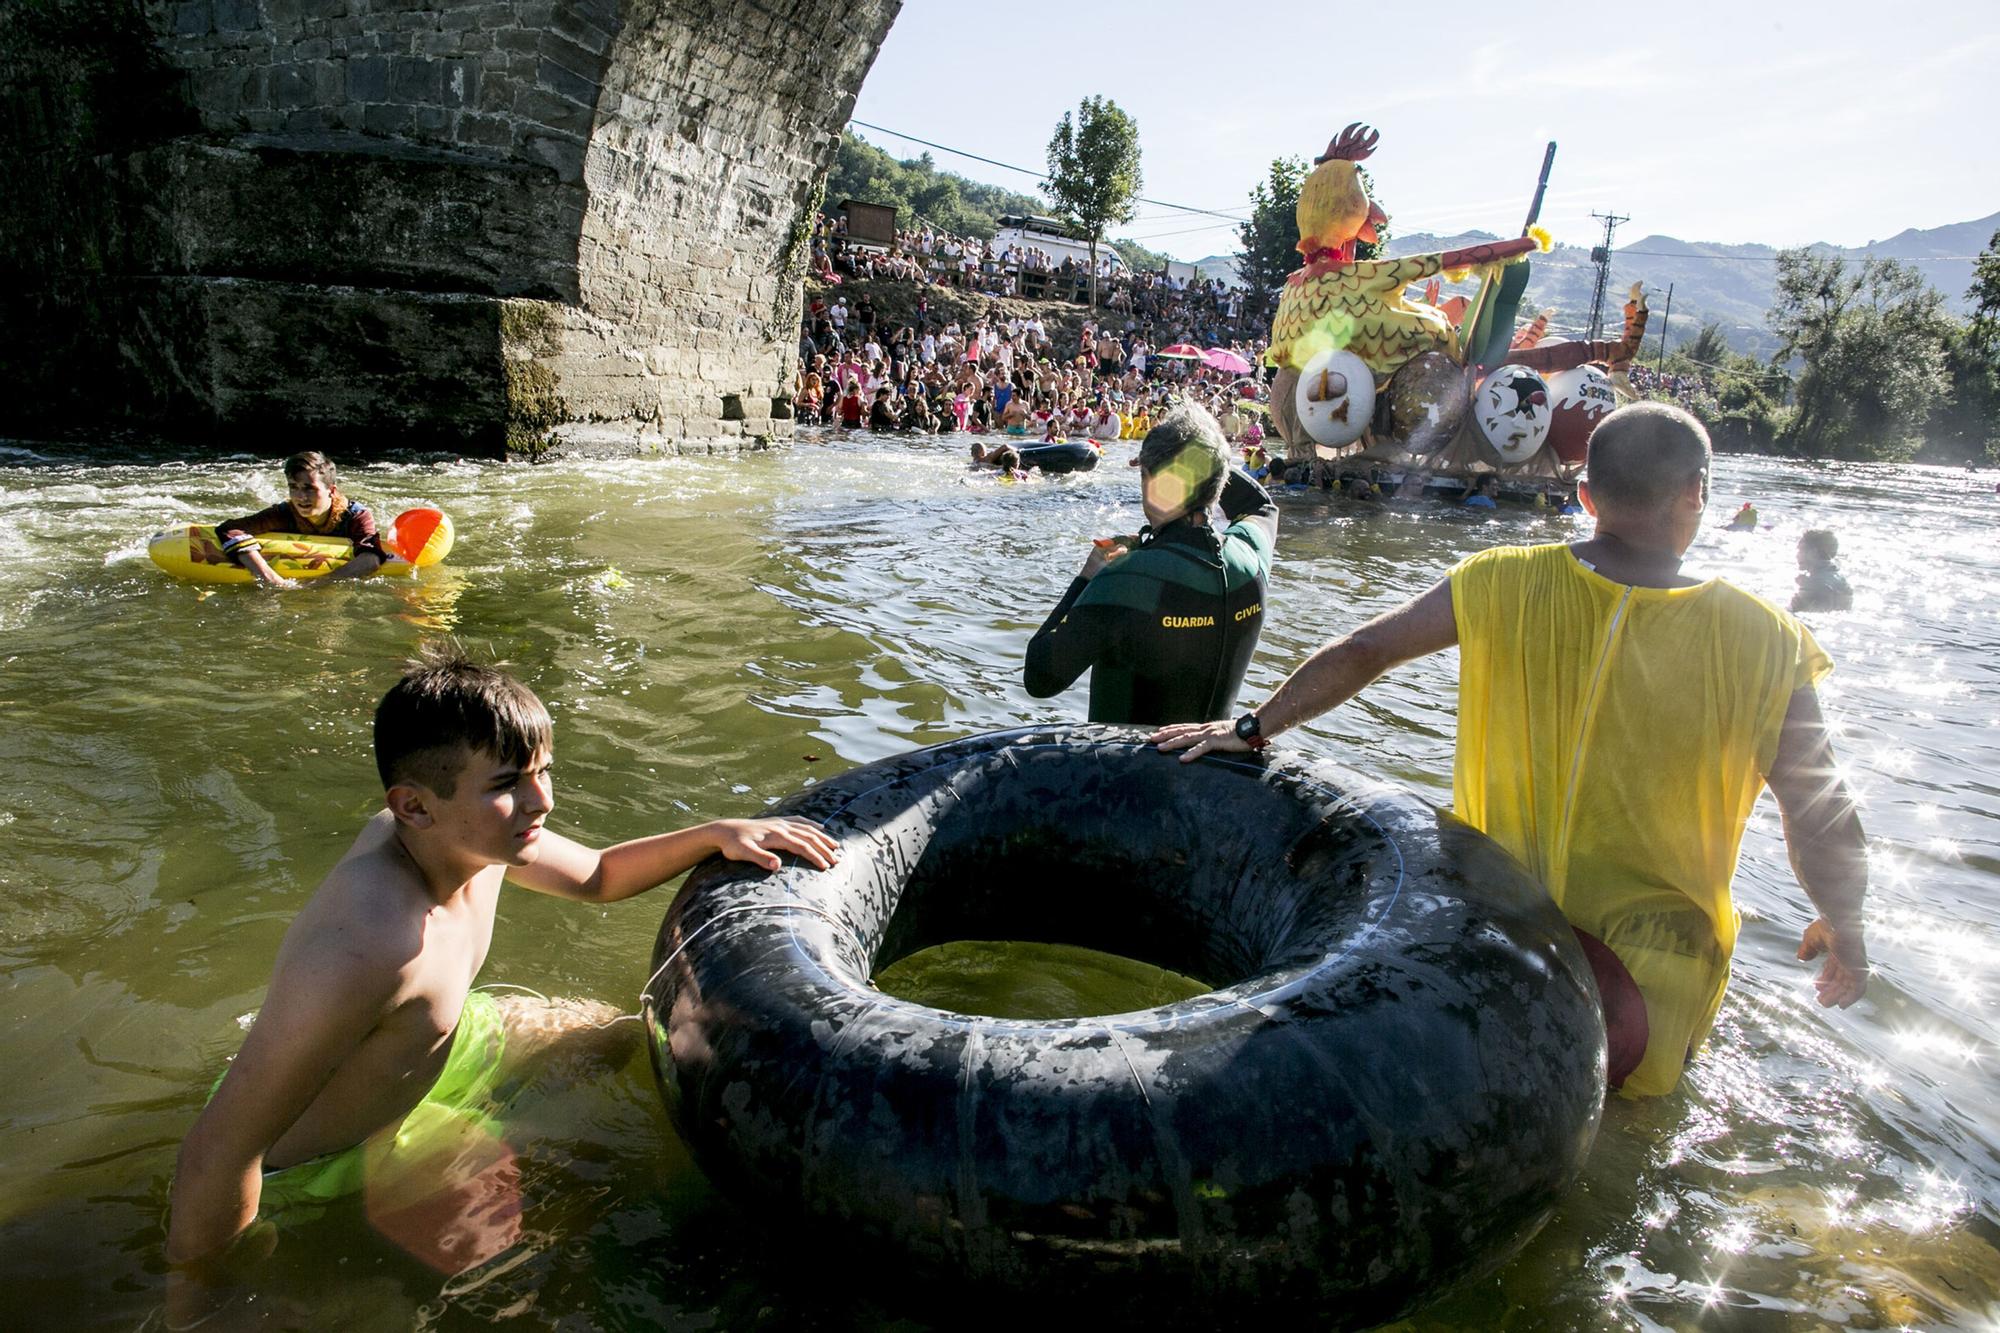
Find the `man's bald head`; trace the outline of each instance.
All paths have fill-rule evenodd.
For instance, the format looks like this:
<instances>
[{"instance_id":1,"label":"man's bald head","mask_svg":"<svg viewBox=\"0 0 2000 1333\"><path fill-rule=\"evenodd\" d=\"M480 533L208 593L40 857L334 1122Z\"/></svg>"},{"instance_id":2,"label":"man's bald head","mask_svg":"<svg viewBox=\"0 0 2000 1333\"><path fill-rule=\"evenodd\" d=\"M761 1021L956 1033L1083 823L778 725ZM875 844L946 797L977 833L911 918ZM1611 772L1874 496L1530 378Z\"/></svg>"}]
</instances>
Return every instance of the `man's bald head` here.
<instances>
[{"instance_id":1,"label":"man's bald head","mask_svg":"<svg viewBox=\"0 0 2000 1333\"><path fill-rule=\"evenodd\" d=\"M1685 410L1663 403L1645 402L1619 407L1598 425L1589 438L1585 478L1595 505L1635 513L1660 511L1682 493L1691 479L1706 472L1711 463L1711 442L1702 424Z\"/></svg>"}]
</instances>

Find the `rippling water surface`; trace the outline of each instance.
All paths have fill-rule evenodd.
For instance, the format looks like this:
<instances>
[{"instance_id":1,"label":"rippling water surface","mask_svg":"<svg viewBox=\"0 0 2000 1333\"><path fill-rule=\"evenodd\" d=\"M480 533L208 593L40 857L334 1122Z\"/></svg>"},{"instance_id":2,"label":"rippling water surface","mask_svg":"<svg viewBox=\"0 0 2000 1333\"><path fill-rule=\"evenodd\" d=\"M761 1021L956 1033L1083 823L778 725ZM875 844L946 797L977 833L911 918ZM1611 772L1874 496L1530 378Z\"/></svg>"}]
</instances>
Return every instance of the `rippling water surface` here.
<instances>
[{"instance_id":1,"label":"rippling water surface","mask_svg":"<svg viewBox=\"0 0 2000 1333\"><path fill-rule=\"evenodd\" d=\"M1136 526L1136 483L1119 447L1096 475L1012 484L966 474L956 444L862 436L738 460L576 461L531 468L411 460L349 469L348 489L387 512L432 501L458 520L457 552L417 582L383 580L283 594L176 584L144 557L150 531L245 512L281 496L275 459L87 461L63 452L0 447L0 1000L0 1279L17 1326L158 1326L160 1221L174 1150L262 992L282 929L378 801L367 730L373 704L420 642L447 632L518 671L551 705L558 727L558 827L599 843L758 808L814 779L918 745L1084 710L1084 689L1038 704L1018 684L1023 645L1098 534ZM1808 918L1768 800L1752 821L1735 887L1746 922L1718 1032L1675 1097L1611 1107L1585 1178L1544 1232L1496 1275L1448 1296L1413 1323L1422 1328L1990 1327L2000 1320L2000 1029L2000 549L1991 474L1721 461L1711 524L1689 563L1783 602L1804 527L1836 528L1857 608L1810 621L1839 666L1825 696L1874 844L1871 992L1850 1012L1821 1012L1792 949ZM564 1096L511 1130L523 1160L523 1239L475 1271L442 1278L347 1210L287 1232L237 1319L364 1329L515 1323L585 1327L953 1327L954 1313L898 1305L894 1273L814 1281L800 1257L763 1258L757 1223L712 1194L673 1139L641 1058ZM1260 700L1313 645L1423 588L1458 557L1493 543L1569 539L1584 520L1424 509L1363 512L1305 495L1286 498L1268 627L1244 694ZM485 978L633 1006L666 895L594 910L520 893L505 898ZM1288 741L1449 800L1454 663L1448 656L1407 667ZM987 958L909 981L950 998L1067 986L1078 1011L1145 993L1160 977L1063 965L1025 983ZM1758 501L1767 529L1745 537L1715 530L1744 497Z\"/></svg>"}]
</instances>

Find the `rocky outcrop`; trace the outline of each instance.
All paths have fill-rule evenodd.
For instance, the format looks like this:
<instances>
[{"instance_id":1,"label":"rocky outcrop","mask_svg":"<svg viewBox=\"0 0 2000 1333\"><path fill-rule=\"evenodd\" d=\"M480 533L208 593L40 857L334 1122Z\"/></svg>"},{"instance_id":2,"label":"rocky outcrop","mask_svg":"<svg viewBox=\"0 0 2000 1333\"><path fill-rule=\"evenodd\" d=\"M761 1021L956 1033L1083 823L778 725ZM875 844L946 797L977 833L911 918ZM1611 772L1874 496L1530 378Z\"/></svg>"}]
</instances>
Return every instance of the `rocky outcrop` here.
<instances>
[{"instance_id":1,"label":"rocky outcrop","mask_svg":"<svg viewBox=\"0 0 2000 1333\"><path fill-rule=\"evenodd\" d=\"M18 0L0 8L0 173L27 187L0 194L0 353L12 392L0 396L0 432L41 433L121 425L237 447L439 448L468 453L530 455L563 442L619 450L739 447L786 436L805 234L841 126L901 0L734 3L663 0Z\"/></svg>"}]
</instances>

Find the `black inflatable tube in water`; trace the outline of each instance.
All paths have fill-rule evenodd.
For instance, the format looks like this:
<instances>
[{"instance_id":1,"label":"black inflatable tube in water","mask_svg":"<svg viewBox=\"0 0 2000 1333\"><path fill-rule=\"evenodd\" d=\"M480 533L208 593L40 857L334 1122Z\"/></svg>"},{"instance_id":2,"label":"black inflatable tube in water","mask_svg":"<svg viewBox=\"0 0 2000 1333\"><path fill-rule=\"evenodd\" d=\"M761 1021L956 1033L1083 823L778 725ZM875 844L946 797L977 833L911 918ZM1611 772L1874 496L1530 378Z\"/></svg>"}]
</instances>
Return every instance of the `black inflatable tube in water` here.
<instances>
[{"instance_id":1,"label":"black inflatable tube in water","mask_svg":"<svg viewBox=\"0 0 2000 1333\"><path fill-rule=\"evenodd\" d=\"M701 1167L723 1188L879 1263L884 1285L929 1275L948 1287L1059 1298L1068 1312L1107 1302L1123 1322L1198 1325L1297 1316L1315 1327L1368 1325L1399 1316L1501 1261L1534 1234L1575 1177L1595 1136L1605 1083L1604 1035L1588 967L1563 916L1517 863L1480 834L1408 795L1296 757L1219 756L1184 766L1117 727L1073 726L986 735L867 765L793 796L777 809L825 823L845 853L833 871L709 862L694 873L663 922L643 1006L658 1080L676 1125ZM1147 1012L1040 1022L944 1013L874 991L870 974L918 948L963 937L1061 941L1144 959L1210 982L1213 992Z\"/></svg>"},{"instance_id":2,"label":"black inflatable tube in water","mask_svg":"<svg viewBox=\"0 0 2000 1333\"><path fill-rule=\"evenodd\" d=\"M1046 473L1055 474L1094 470L1100 458L1099 451L1084 442L1055 443L1017 448L1025 468L1038 468Z\"/></svg>"}]
</instances>

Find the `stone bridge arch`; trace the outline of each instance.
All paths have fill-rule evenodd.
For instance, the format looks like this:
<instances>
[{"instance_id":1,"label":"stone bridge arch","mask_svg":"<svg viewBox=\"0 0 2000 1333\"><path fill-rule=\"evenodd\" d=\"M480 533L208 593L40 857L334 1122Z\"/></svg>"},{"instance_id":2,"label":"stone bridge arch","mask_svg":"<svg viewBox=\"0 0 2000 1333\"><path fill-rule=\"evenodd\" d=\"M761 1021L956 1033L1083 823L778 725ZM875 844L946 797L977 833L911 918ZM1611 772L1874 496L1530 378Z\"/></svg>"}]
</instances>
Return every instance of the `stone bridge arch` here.
<instances>
[{"instance_id":1,"label":"stone bridge arch","mask_svg":"<svg viewBox=\"0 0 2000 1333\"><path fill-rule=\"evenodd\" d=\"M735 447L788 435L800 283L810 220L842 127L901 0L11 0L0 8L0 172L25 186L0 201L0 358L13 388L0 397L0 433L118 424L264 450L310 444L351 452L403 446L531 455L551 439L608 450Z\"/></svg>"}]
</instances>

